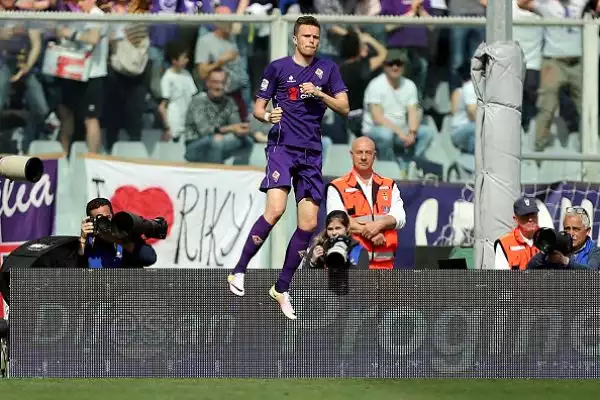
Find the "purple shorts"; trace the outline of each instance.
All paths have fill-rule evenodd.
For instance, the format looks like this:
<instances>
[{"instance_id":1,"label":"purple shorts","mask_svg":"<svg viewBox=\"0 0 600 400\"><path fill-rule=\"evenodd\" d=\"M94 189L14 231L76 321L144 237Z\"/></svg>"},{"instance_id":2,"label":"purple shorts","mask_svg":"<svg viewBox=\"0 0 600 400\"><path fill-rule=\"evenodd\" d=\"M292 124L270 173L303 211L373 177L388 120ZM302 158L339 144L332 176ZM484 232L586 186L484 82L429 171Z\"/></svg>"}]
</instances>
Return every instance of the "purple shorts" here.
<instances>
[{"instance_id":1,"label":"purple shorts","mask_svg":"<svg viewBox=\"0 0 600 400\"><path fill-rule=\"evenodd\" d=\"M305 198L311 198L319 205L323 199L324 183L322 173L322 152L316 150L288 147L281 145L268 145L265 150L267 162L265 179L264 177L259 190L266 193L271 188L293 187L295 195L296 203Z\"/></svg>"}]
</instances>

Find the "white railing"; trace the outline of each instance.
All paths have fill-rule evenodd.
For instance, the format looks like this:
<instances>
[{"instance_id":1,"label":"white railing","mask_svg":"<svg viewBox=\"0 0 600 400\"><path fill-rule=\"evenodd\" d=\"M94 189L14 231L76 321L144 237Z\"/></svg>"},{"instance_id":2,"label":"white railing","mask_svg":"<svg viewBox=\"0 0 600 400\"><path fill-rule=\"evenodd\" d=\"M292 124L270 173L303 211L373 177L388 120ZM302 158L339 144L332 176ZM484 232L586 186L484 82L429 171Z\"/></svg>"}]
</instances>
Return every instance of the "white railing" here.
<instances>
[{"instance_id":1,"label":"white railing","mask_svg":"<svg viewBox=\"0 0 600 400\"><path fill-rule=\"evenodd\" d=\"M29 23L54 22L84 22L131 23L196 25L219 22L266 23L271 25L271 41L270 46L271 60L288 55L288 24L294 22L299 15L281 15L277 9L272 15L259 16L255 15L189 14L168 13L158 14L107 14L103 15L59 12L0 12L0 20L9 21L25 21ZM583 19L563 19L555 18L533 19L513 19L513 25L524 26L582 26L583 44L583 75L585 79L583 87L583 100L581 120L582 129L582 143L583 155L569 155L568 161L591 161L598 152L598 91L599 49L598 38L600 30L600 20L587 17ZM315 15L321 23L379 24L443 26L486 26L486 17L425 17L379 16L335 15ZM524 156L528 159L553 159L545 153L530 153ZM54 25L49 23L48 27Z\"/></svg>"}]
</instances>

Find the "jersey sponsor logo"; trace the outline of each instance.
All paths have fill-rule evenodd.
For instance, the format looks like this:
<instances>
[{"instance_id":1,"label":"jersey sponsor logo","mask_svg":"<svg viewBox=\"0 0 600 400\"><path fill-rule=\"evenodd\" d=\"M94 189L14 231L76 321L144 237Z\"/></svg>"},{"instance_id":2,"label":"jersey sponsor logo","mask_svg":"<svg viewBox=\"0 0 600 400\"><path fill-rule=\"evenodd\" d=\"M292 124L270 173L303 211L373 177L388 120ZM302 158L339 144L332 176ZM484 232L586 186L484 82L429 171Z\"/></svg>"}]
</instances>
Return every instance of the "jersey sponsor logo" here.
<instances>
[{"instance_id":1,"label":"jersey sponsor logo","mask_svg":"<svg viewBox=\"0 0 600 400\"><path fill-rule=\"evenodd\" d=\"M288 96L289 100L293 100L294 101L298 100L300 93L300 91L298 87L292 87L288 88Z\"/></svg>"},{"instance_id":2,"label":"jersey sponsor logo","mask_svg":"<svg viewBox=\"0 0 600 400\"><path fill-rule=\"evenodd\" d=\"M315 96L311 93L304 93L303 89L301 87L300 89L301 94L300 97L302 99L315 98ZM315 89L320 91L323 89L319 86L315 86Z\"/></svg>"},{"instance_id":3,"label":"jersey sponsor logo","mask_svg":"<svg viewBox=\"0 0 600 400\"><path fill-rule=\"evenodd\" d=\"M293 75L290 75L288 78L287 82L294 83L296 82L295 77L294 79Z\"/></svg>"},{"instance_id":4,"label":"jersey sponsor logo","mask_svg":"<svg viewBox=\"0 0 600 400\"><path fill-rule=\"evenodd\" d=\"M317 98L311 93L304 93L303 89L300 87L294 86L287 88L288 98L289 100L296 101L299 99L303 99L301 100L312 98ZM318 91L323 89L319 86L315 86L315 87Z\"/></svg>"},{"instance_id":5,"label":"jersey sponsor logo","mask_svg":"<svg viewBox=\"0 0 600 400\"><path fill-rule=\"evenodd\" d=\"M525 250L525 246L511 246L510 249L512 251L516 251Z\"/></svg>"}]
</instances>

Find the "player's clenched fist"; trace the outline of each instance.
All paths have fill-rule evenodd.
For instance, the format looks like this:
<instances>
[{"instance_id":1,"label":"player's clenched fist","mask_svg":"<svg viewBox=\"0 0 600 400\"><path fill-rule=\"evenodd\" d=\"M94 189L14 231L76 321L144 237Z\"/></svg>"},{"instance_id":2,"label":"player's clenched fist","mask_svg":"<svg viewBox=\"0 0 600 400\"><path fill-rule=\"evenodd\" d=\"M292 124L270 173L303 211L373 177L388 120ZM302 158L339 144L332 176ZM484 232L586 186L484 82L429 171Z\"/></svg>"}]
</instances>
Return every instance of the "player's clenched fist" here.
<instances>
[{"instance_id":1,"label":"player's clenched fist","mask_svg":"<svg viewBox=\"0 0 600 400\"><path fill-rule=\"evenodd\" d=\"M281 107L278 107L273 109L271 113L267 113L266 118L270 123L275 124L281 121L282 117L283 111Z\"/></svg>"},{"instance_id":2,"label":"player's clenched fist","mask_svg":"<svg viewBox=\"0 0 600 400\"><path fill-rule=\"evenodd\" d=\"M312 82L305 82L300 85L302 93L312 95L315 97L321 97L322 93Z\"/></svg>"}]
</instances>

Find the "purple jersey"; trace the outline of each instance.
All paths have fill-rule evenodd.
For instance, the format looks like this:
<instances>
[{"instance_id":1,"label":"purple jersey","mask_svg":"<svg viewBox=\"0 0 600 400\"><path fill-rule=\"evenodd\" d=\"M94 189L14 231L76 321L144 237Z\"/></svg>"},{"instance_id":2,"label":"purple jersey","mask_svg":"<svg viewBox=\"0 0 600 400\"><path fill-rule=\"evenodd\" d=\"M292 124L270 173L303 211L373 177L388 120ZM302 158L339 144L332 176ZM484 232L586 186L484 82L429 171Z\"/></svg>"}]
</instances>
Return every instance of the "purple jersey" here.
<instances>
[{"instance_id":1,"label":"purple jersey","mask_svg":"<svg viewBox=\"0 0 600 400\"><path fill-rule=\"evenodd\" d=\"M326 109L325 103L321 100L301 92L300 85L307 82L311 82L331 97L348 90L342 80L338 65L331 60L314 58L312 63L307 66L298 65L291 56L276 60L267 66L256 97L268 100L272 100L273 106L283 108L283 115L281 121L273 126L269 132L268 145L283 145L316 150L322 150L320 125Z\"/></svg>"}]
</instances>

